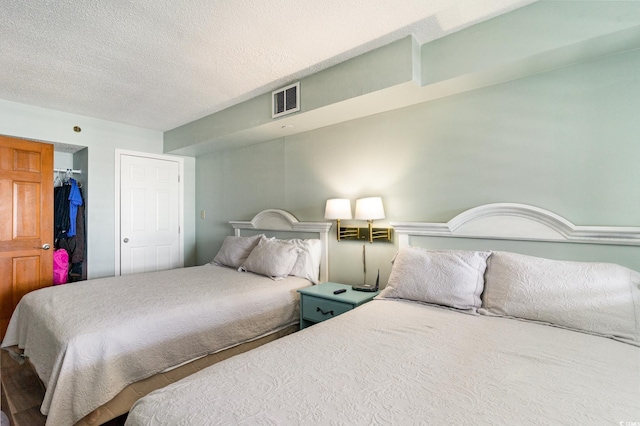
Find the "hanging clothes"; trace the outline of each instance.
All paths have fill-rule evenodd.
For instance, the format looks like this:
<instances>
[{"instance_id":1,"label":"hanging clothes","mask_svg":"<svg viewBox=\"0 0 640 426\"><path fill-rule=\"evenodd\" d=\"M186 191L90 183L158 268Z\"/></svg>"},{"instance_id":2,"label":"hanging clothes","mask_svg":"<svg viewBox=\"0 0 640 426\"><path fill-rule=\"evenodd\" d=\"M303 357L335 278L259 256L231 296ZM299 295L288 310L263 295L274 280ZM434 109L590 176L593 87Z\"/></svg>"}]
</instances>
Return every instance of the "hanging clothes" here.
<instances>
[{"instance_id":1,"label":"hanging clothes","mask_svg":"<svg viewBox=\"0 0 640 426\"><path fill-rule=\"evenodd\" d=\"M67 253L69 259L65 282L72 282L86 279L85 250L86 245L85 234L85 225L84 202L82 194L82 190L75 179L67 179L62 186L54 187L54 217L55 237L54 244L56 249L64 249Z\"/></svg>"},{"instance_id":2,"label":"hanging clothes","mask_svg":"<svg viewBox=\"0 0 640 426\"><path fill-rule=\"evenodd\" d=\"M69 202L69 229L67 233L67 237L72 237L76 235L76 226L77 210L79 205L80 207L83 203L83 199L77 183L75 179L70 179L71 188L69 194L68 198Z\"/></svg>"},{"instance_id":3,"label":"hanging clothes","mask_svg":"<svg viewBox=\"0 0 640 426\"><path fill-rule=\"evenodd\" d=\"M54 188L54 213L55 239L56 241L62 238L66 238L69 227L69 216L70 212L68 199L71 190L71 186L66 184L62 186Z\"/></svg>"},{"instance_id":4,"label":"hanging clothes","mask_svg":"<svg viewBox=\"0 0 640 426\"><path fill-rule=\"evenodd\" d=\"M70 255L70 259L69 282L79 281L87 279L86 275L85 258L85 206L83 205L78 206L76 221L76 235L72 237L61 239L58 246L65 249Z\"/></svg>"},{"instance_id":5,"label":"hanging clothes","mask_svg":"<svg viewBox=\"0 0 640 426\"><path fill-rule=\"evenodd\" d=\"M86 268L85 249L86 245L85 228L85 207L81 188L77 187L76 197L73 201L70 194L70 210L75 203L76 205L76 213L70 213L70 223L74 223L73 231L74 235L66 239L73 240L75 247L70 253L69 282L73 282L87 279L86 272ZM75 220L71 220L71 216L75 216Z\"/></svg>"}]
</instances>

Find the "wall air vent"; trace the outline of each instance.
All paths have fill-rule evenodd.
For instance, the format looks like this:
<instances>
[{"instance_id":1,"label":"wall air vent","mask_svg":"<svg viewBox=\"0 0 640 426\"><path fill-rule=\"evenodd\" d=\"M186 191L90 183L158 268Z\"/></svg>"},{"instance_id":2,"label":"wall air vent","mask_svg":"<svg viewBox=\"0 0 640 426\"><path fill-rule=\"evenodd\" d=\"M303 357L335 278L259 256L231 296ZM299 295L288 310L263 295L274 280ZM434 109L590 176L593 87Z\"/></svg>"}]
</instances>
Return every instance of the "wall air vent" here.
<instances>
[{"instance_id":1,"label":"wall air vent","mask_svg":"<svg viewBox=\"0 0 640 426\"><path fill-rule=\"evenodd\" d=\"M300 110L300 83L298 82L272 92L272 118L275 118L289 114Z\"/></svg>"}]
</instances>

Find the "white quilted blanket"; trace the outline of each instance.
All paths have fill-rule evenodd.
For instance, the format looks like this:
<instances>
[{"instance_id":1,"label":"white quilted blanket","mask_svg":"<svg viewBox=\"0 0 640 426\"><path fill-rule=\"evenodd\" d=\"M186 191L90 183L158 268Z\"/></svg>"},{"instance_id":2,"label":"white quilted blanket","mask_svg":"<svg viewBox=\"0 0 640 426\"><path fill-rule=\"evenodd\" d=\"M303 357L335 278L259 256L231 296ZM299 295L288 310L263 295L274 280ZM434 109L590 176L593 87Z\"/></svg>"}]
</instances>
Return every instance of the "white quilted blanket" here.
<instances>
[{"instance_id":1,"label":"white quilted blanket","mask_svg":"<svg viewBox=\"0 0 640 426\"><path fill-rule=\"evenodd\" d=\"M297 289L311 284L306 280L293 277L278 282L250 273L240 273L232 269L210 265L197 267L95 280L36 290L24 296L12 316L2 347L18 345L33 364L47 389L41 411L47 416L47 425L71 425L112 398L127 385L188 360L251 340L299 322Z\"/></svg>"},{"instance_id":2,"label":"white quilted blanket","mask_svg":"<svg viewBox=\"0 0 640 426\"><path fill-rule=\"evenodd\" d=\"M609 339L539 324L503 318L468 315L416 303L390 300L375 300L354 310L208 368L165 388L153 392L137 402L129 414L126 425L349 425L619 425L640 421L640 348Z\"/></svg>"}]
</instances>

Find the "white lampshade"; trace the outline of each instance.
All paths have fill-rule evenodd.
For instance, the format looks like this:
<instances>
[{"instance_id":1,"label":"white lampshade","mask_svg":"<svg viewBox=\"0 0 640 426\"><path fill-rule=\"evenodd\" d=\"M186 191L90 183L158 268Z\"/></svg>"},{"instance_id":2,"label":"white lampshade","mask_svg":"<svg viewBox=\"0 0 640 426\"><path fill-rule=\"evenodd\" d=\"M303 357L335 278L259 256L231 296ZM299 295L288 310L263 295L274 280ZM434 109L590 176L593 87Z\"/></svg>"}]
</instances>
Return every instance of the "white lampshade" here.
<instances>
[{"instance_id":1,"label":"white lampshade","mask_svg":"<svg viewBox=\"0 0 640 426\"><path fill-rule=\"evenodd\" d=\"M325 219L335 220L338 219L352 219L351 205L349 199L330 199L326 201L325 214Z\"/></svg>"},{"instance_id":2,"label":"white lampshade","mask_svg":"<svg viewBox=\"0 0 640 426\"><path fill-rule=\"evenodd\" d=\"M374 220L381 219L385 218L385 215L382 200L380 197L370 197L366 198L356 199L355 220Z\"/></svg>"}]
</instances>

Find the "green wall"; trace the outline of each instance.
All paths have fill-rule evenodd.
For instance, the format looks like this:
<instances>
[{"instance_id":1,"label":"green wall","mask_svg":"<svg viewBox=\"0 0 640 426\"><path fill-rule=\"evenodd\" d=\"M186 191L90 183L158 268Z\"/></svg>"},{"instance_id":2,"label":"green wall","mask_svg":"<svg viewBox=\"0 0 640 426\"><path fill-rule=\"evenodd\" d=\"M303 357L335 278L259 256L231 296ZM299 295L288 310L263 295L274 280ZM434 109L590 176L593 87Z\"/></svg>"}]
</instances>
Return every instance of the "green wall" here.
<instances>
[{"instance_id":1,"label":"green wall","mask_svg":"<svg viewBox=\"0 0 640 426\"><path fill-rule=\"evenodd\" d=\"M412 80L412 61L413 49L411 36L366 53L309 76L300 81L301 91L304 95L300 105L301 111L297 116L350 99L356 98L362 95L398 85ZM272 119L271 92L269 92L166 132L164 136L164 152L190 155L194 147L212 144L221 144L225 146L234 146L250 144L252 138L245 134L238 137L238 133L262 126L267 126L280 121Z\"/></svg>"},{"instance_id":2,"label":"green wall","mask_svg":"<svg viewBox=\"0 0 640 426\"><path fill-rule=\"evenodd\" d=\"M628 22L610 29L618 35L596 29L585 38L576 38L567 43L554 42L553 67L541 66L543 55L536 49L534 60L515 57L510 61L503 55L504 68L513 69L514 61L519 61L518 79L511 72L500 74L500 62L488 64L493 76L509 76L498 83L472 85L463 90L457 89L430 101L246 147L216 152L196 158L196 210L207 210L206 219L197 219L197 264L210 261L231 229L228 220L248 219L264 208L285 208L301 220L322 221L325 201L333 197L355 198L382 195L388 219L379 223L408 221L445 222L466 209L492 202L524 203L550 210L579 225L639 226L640 218L640 144L637 139L640 134L640 48L622 49L611 40L628 42L629 31L635 31ZM330 248L330 280L354 284L362 281L361 243L332 241ZM367 245L368 281L372 281L378 266L386 283L396 244ZM464 40L465 34L456 33L451 38L437 41L438 49L422 46L421 69L427 76L430 63L442 65L439 55L447 56L441 45L449 43L449 49L464 57L456 40ZM512 31L518 28L494 20L468 30L475 35L505 27ZM506 53L512 49L509 33L489 38L504 43ZM453 61L451 80L459 78L459 61ZM531 16L545 17L535 5ZM326 90L340 90L340 85L334 81ZM514 16L521 21L525 12L520 8ZM495 19L511 20L509 14ZM582 52L593 44L593 52ZM447 75L440 66L439 76ZM629 2L615 2L627 7ZM574 2L557 2L565 6ZM478 74L477 67L468 72Z\"/></svg>"}]
</instances>

